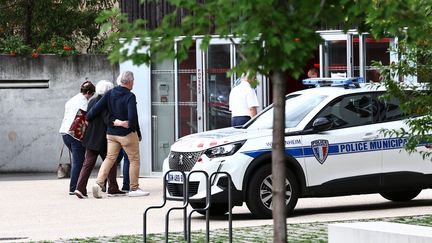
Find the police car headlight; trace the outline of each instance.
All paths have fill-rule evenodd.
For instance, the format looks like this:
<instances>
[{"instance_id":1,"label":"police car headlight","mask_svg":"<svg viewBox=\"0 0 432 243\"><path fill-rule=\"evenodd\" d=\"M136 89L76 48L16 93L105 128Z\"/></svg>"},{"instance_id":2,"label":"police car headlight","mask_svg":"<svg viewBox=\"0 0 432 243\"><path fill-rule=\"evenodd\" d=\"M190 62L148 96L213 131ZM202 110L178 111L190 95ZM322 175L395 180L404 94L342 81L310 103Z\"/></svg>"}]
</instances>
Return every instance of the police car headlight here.
<instances>
[{"instance_id":1,"label":"police car headlight","mask_svg":"<svg viewBox=\"0 0 432 243\"><path fill-rule=\"evenodd\" d=\"M208 158L215 158L220 157L233 155L235 153L240 149L245 142L246 140L242 141L223 145L211 148L206 150L204 153Z\"/></svg>"}]
</instances>

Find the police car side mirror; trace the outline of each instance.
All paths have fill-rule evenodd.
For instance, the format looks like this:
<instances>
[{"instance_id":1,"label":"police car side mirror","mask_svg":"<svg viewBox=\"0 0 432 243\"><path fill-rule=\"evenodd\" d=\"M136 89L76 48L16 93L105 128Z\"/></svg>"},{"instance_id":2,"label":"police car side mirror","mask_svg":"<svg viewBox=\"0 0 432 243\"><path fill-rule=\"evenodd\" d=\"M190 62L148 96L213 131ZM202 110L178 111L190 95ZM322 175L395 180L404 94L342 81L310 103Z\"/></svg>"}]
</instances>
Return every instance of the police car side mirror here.
<instances>
[{"instance_id":1,"label":"police car side mirror","mask_svg":"<svg viewBox=\"0 0 432 243\"><path fill-rule=\"evenodd\" d=\"M330 129L332 126L332 121L325 117L317 117L319 118L315 119L312 125L313 130L316 131L322 131Z\"/></svg>"}]
</instances>

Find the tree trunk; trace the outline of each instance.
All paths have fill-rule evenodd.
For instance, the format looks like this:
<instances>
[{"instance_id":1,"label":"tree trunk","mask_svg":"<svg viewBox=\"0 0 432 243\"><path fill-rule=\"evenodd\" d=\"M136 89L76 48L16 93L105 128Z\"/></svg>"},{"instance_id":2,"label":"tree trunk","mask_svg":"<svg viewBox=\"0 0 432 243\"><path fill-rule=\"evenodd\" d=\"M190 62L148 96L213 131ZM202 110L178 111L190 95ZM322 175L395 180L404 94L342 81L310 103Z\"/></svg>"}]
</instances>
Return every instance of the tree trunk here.
<instances>
[{"instance_id":1,"label":"tree trunk","mask_svg":"<svg viewBox=\"0 0 432 243\"><path fill-rule=\"evenodd\" d=\"M275 70L271 76L273 85L273 103L274 107L273 128L272 155L272 209L274 228L274 238L273 242L287 242L286 211L286 204L285 202L286 198L285 175L285 144L284 140L285 120L285 84L284 73L280 70Z\"/></svg>"},{"instance_id":2,"label":"tree trunk","mask_svg":"<svg viewBox=\"0 0 432 243\"><path fill-rule=\"evenodd\" d=\"M24 36L25 42L27 45L31 45L32 43L32 36L31 32L32 26L33 10L34 6L34 1L32 0L27 0L25 4L26 6L26 19L24 27Z\"/></svg>"}]
</instances>

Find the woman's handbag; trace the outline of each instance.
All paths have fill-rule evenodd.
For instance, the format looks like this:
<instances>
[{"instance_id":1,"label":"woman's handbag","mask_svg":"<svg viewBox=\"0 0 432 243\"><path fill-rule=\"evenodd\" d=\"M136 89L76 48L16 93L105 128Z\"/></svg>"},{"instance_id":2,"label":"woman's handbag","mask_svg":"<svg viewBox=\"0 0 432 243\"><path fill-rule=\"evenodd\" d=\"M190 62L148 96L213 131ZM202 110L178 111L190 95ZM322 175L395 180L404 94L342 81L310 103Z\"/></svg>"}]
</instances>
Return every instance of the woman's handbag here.
<instances>
[{"instance_id":1,"label":"woman's handbag","mask_svg":"<svg viewBox=\"0 0 432 243\"><path fill-rule=\"evenodd\" d=\"M86 112L80 109L79 109L69 130L69 134L76 139L80 141L83 139L85 131L87 127L86 114Z\"/></svg>"},{"instance_id":2,"label":"woman's handbag","mask_svg":"<svg viewBox=\"0 0 432 243\"><path fill-rule=\"evenodd\" d=\"M59 162L57 170L57 175L58 179L69 178L70 178L71 164L71 154L69 150L69 164L67 163L63 164L62 165L61 160L63 153L63 152L65 145L63 144L60 155L59 160Z\"/></svg>"}]
</instances>

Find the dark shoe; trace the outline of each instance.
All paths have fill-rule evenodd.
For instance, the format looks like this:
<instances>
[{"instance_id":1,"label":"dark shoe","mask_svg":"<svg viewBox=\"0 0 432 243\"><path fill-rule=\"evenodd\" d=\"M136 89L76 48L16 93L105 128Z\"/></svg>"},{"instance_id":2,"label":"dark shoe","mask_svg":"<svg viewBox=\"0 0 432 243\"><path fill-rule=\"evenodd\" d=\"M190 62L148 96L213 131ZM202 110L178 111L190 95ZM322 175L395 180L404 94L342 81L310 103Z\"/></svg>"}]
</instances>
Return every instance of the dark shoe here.
<instances>
[{"instance_id":1,"label":"dark shoe","mask_svg":"<svg viewBox=\"0 0 432 243\"><path fill-rule=\"evenodd\" d=\"M131 190L128 189L130 188L128 187L123 186L121 190L123 192L127 193Z\"/></svg>"},{"instance_id":2,"label":"dark shoe","mask_svg":"<svg viewBox=\"0 0 432 243\"><path fill-rule=\"evenodd\" d=\"M106 192L104 193L108 192L106 191L107 185L107 178L104 182L104 184L102 188L102 192Z\"/></svg>"},{"instance_id":3,"label":"dark shoe","mask_svg":"<svg viewBox=\"0 0 432 243\"><path fill-rule=\"evenodd\" d=\"M75 190L74 193L78 198L82 199L86 199L89 197L78 190Z\"/></svg>"},{"instance_id":4,"label":"dark shoe","mask_svg":"<svg viewBox=\"0 0 432 243\"><path fill-rule=\"evenodd\" d=\"M69 195L75 195L75 193L73 192L69 192Z\"/></svg>"},{"instance_id":5,"label":"dark shoe","mask_svg":"<svg viewBox=\"0 0 432 243\"><path fill-rule=\"evenodd\" d=\"M108 197L112 197L125 196L126 194L127 193L119 190L116 190L118 191L108 192Z\"/></svg>"}]
</instances>

